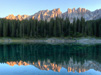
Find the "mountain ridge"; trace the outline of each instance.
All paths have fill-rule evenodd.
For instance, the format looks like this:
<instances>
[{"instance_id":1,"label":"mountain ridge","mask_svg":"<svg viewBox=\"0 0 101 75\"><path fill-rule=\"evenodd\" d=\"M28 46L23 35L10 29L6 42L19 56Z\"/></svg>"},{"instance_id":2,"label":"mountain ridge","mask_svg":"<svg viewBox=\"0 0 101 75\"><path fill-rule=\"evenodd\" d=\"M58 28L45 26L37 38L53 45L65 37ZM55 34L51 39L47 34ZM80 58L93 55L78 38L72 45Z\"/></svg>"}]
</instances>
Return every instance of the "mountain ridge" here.
<instances>
[{"instance_id":1,"label":"mountain ridge","mask_svg":"<svg viewBox=\"0 0 101 75\"><path fill-rule=\"evenodd\" d=\"M12 14L5 17L5 19L16 20L20 20L20 21L25 19L29 20L30 19L37 19L38 21L41 20L45 20L50 21L51 18L56 18L57 16L64 19L67 18L65 17L69 18L70 22L74 22L73 21L74 18L78 19L76 18L81 19L81 17L85 18L86 21L91 20L95 20L101 18L101 9L98 9L94 11L90 11L90 10L83 8L74 9L76 8L70 9L69 7L66 12L62 13L60 9L61 8L55 8L57 9L49 10L41 10L32 15L19 15L15 16Z\"/></svg>"}]
</instances>

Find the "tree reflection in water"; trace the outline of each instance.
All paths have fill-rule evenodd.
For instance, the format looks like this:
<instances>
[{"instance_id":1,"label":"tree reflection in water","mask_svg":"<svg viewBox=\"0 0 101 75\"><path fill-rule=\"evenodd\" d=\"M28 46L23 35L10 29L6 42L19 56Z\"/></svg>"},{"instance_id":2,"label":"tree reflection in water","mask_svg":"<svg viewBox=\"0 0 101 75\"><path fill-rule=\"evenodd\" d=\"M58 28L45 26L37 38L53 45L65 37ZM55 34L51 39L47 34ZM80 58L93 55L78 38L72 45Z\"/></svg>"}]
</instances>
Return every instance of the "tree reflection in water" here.
<instances>
[{"instance_id":1,"label":"tree reflection in water","mask_svg":"<svg viewBox=\"0 0 101 75\"><path fill-rule=\"evenodd\" d=\"M101 59L100 61L101 55L101 45L88 45L90 46L84 45L58 45L42 44L11 44L9 45L0 45L0 63L6 63L10 65L10 66L19 65L19 66L23 65L27 66L28 65L32 65L42 70L51 70L55 71L60 72L60 71L62 67L66 68L68 72L75 72L75 70L79 72L80 74L80 72L84 72L90 69L94 69L100 71L101 71Z\"/></svg>"}]
</instances>

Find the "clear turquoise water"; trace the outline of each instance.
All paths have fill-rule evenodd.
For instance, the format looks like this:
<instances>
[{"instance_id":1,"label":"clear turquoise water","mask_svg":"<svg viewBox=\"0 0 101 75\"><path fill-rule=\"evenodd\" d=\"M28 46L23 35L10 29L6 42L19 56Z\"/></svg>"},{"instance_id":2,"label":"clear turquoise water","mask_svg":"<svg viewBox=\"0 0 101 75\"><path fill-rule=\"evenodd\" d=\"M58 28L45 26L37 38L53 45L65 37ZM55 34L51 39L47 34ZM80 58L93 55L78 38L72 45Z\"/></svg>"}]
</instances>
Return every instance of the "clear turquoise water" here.
<instances>
[{"instance_id":1,"label":"clear turquoise water","mask_svg":"<svg viewBox=\"0 0 101 75\"><path fill-rule=\"evenodd\" d=\"M101 45L58 45L40 44L10 44L8 45L0 45L0 75L101 75Z\"/></svg>"}]
</instances>

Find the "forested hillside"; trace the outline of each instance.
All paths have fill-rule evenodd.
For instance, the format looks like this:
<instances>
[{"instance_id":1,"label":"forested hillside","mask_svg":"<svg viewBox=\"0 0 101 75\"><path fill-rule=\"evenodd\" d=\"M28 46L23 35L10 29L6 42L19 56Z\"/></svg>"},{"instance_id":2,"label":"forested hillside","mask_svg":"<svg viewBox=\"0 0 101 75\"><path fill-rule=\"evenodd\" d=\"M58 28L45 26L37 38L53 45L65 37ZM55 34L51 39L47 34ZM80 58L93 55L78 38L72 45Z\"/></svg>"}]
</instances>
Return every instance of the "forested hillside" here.
<instances>
[{"instance_id":1,"label":"forested hillside","mask_svg":"<svg viewBox=\"0 0 101 75\"><path fill-rule=\"evenodd\" d=\"M27 20L18 21L20 20L14 20L0 19L0 37L8 37L23 38L35 38L48 37L46 38L51 37L84 37L88 36L97 37L101 37L101 19L89 21L85 21L84 17L83 19L82 17L81 20L77 19L77 20L74 19L73 23L70 23L69 19L67 17L65 20L61 18L56 17L58 18L54 19L51 19L49 22L40 20L41 21L35 20L31 20L33 19Z\"/></svg>"}]
</instances>

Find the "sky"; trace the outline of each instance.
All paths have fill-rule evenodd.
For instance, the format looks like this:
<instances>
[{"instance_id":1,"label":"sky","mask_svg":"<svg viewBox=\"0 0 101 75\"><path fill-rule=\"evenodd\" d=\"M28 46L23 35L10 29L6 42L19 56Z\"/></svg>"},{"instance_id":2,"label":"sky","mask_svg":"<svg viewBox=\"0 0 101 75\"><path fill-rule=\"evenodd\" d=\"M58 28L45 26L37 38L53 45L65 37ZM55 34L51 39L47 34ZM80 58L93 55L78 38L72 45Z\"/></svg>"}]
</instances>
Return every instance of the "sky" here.
<instances>
[{"instance_id":1,"label":"sky","mask_svg":"<svg viewBox=\"0 0 101 75\"><path fill-rule=\"evenodd\" d=\"M27 15L32 15L41 10L47 10L45 9L51 10L57 8L61 8L59 9L63 12L66 12L68 8L72 8L70 9L75 8L77 8L75 9L79 8L79 7L88 9L92 11L97 10L95 9L100 9L101 7L101 0L0 0L0 17L5 17L9 15L10 14L18 15L18 14L22 15L26 14Z\"/></svg>"}]
</instances>

